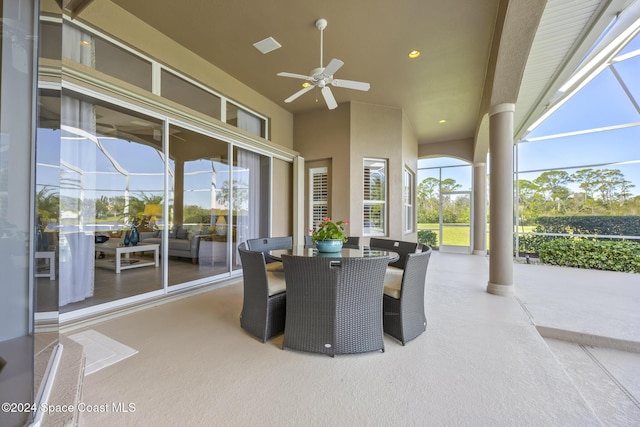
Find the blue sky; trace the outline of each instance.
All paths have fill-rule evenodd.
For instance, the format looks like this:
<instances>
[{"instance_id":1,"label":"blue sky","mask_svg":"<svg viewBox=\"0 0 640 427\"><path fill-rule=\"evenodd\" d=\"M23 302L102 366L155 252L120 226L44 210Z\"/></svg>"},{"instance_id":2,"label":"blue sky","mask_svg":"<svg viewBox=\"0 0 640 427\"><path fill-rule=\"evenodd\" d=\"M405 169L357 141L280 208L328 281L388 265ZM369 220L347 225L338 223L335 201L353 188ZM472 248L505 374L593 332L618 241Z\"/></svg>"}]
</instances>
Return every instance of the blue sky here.
<instances>
[{"instance_id":1,"label":"blue sky","mask_svg":"<svg viewBox=\"0 0 640 427\"><path fill-rule=\"evenodd\" d=\"M618 54L618 58L624 55L632 55L621 61L616 62L612 67L606 68L569 99L543 122L529 133L519 147L518 170L523 171L537 171L545 169L565 170L570 174L586 166L596 169L619 169L627 180L636 186L630 190L634 195L640 195L640 113L638 109L640 100L640 34ZM419 162L419 168L465 163L454 159L424 159ZM460 174L464 168L454 168L450 173L466 182L465 175ZM526 174L526 179L531 179L541 172ZM618 78L623 82L625 88L619 83ZM422 179L419 172L418 182ZM576 191L577 187L569 185Z\"/></svg>"}]
</instances>

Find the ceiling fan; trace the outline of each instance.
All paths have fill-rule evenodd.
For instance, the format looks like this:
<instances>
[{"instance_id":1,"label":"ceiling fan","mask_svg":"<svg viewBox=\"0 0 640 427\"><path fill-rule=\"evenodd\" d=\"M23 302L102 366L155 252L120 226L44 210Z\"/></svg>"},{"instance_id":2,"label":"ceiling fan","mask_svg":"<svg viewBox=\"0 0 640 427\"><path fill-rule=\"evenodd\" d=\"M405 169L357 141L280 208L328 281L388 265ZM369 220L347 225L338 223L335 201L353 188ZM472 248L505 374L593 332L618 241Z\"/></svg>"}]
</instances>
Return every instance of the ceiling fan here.
<instances>
[{"instance_id":1,"label":"ceiling fan","mask_svg":"<svg viewBox=\"0 0 640 427\"><path fill-rule=\"evenodd\" d=\"M369 83L347 80L333 78L333 74L343 66L344 62L338 59L332 59L326 67L323 67L323 32L327 25L327 20L321 18L316 21L315 25L320 31L320 67L312 70L310 76L285 72L281 72L276 75L281 76L295 78L305 80L309 82L307 86L292 95L283 102L290 103L305 93L316 87L320 88L323 97L329 109L336 109L337 103L333 95L329 85L342 88L353 89L363 91L368 91L370 87Z\"/></svg>"}]
</instances>

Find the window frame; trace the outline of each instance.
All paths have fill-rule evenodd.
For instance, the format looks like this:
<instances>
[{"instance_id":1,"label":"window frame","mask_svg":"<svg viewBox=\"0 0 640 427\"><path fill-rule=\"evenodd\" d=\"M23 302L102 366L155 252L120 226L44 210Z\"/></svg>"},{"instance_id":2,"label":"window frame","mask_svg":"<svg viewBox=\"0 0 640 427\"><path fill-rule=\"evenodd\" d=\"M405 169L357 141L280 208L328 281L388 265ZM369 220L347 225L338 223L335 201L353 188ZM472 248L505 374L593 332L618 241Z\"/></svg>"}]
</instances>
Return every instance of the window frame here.
<instances>
[{"instance_id":1,"label":"window frame","mask_svg":"<svg viewBox=\"0 0 640 427\"><path fill-rule=\"evenodd\" d=\"M409 234L415 232L416 225L415 204L415 173L405 165L403 173L403 200L404 226L404 233Z\"/></svg>"},{"instance_id":2,"label":"window frame","mask_svg":"<svg viewBox=\"0 0 640 427\"><path fill-rule=\"evenodd\" d=\"M388 174L388 159L365 157L363 160L363 197L362 224L363 236L369 237L388 236L388 181L386 177ZM383 181L384 187L382 192L383 198L378 200L374 199L365 199L367 192L366 190L368 177L367 176L367 168L381 162L383 163L383 167L382 167L385 177ZM370 232L371 226L367 227L364 221L371 216L366 212L375 206L381 206L382 232Z\"/></svg>"}]
</instances>

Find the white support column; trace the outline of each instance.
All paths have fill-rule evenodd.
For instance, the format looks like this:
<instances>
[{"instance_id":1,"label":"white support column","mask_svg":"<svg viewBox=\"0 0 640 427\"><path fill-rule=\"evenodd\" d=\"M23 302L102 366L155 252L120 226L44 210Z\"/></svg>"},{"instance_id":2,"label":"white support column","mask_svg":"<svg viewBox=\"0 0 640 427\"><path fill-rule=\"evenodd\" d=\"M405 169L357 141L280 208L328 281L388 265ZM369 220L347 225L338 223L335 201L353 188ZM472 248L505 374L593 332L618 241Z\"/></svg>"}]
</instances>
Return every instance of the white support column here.
<instances>
[{"instance_id":1,"label":"white support column","mask_svg":"<svg viewBox=\"0 0 640 427\"><path fill-rule=\"evenodd\" d=\"M514 295L513 270L513 120L515 108L514 104L505 103L493 106L490 110L490 123L489 127L490 139L491 170L490 177L490 245L489 280L487 288L488 293L505 296Z\"/></svg>"},{"instance_id":2,"label":"white support column","mask_svg":"<svg viewBox=\"0 0 640 427\"><path fill-rule=\"evenodd\" d=\"M473 216L473 254L485 256L487 254L486 235L486 163L476 163L474 166L474 180L473 189L474 193Z\"/></svg>"}]
</instances>

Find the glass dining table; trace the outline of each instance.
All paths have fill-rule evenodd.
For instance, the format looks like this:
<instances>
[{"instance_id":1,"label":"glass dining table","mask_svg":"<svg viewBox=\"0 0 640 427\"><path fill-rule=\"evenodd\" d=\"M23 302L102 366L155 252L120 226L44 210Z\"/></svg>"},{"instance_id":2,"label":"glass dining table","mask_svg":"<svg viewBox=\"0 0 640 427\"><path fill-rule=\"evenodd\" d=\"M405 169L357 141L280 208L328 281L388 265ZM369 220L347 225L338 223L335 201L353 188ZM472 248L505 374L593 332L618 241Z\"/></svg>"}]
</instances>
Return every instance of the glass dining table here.
<instances>
[{"instance_id":1,"label":"glass dining table","mask_svg":"<svg viewBox=\"0 0 640 427\"><path fill-rule=\"evenodd\" d=\"M399 254L395 252L376 248L370 248L369 246L349 247L348 248L344 247L338 252L320 252L314 247L305 247L303 244L298 246L295 246L291 249L277 249L269 251L268 254L274 259L282 261L281 257L283 254L287 255L311 257L316 257L318 256L332 258L374 257L387 256L389 257L389 263L391 263L399 260Z\"/></svg>"}]
</instances>

